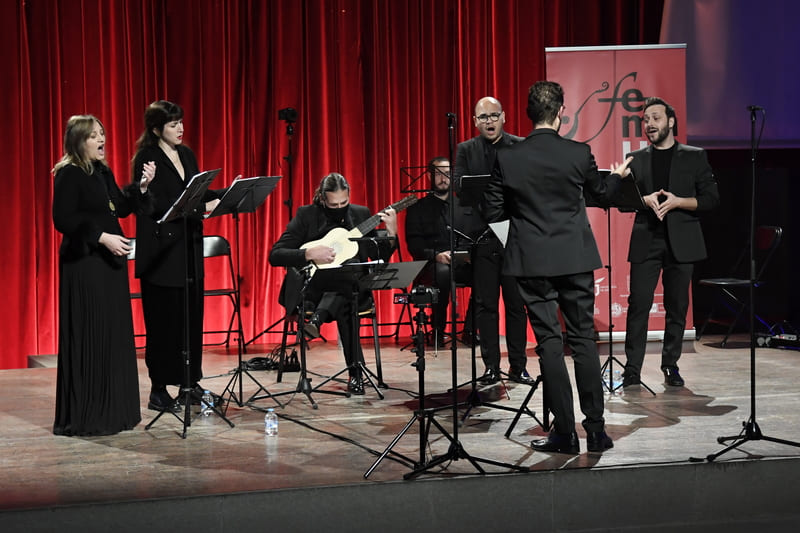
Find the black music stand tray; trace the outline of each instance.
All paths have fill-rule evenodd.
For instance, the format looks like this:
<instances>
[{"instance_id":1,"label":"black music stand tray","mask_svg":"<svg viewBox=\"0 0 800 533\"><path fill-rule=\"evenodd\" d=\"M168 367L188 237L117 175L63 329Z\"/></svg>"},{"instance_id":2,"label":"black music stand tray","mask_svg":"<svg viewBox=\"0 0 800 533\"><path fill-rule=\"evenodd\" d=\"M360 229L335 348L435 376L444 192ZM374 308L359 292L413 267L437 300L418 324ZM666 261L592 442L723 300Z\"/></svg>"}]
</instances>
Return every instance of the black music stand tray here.
<instances>
[{"instance_id":1,"label":"black music stand tray","mask_svg":"<svg viewBox=\"0 0 800 533\"><path fill-rule=\"evenodd\" d=\"M192 399L202 404L202 399L199 393L191 385L190 364L191 359L190 346L190 335L189 262L191 247L188 229L188 217L196 212L198 207L210 184L221 169L217 169L200 173L192 177L183 192L158 222L159 224L181 218L183 222L185 247L185 252L184 313L184 343L182 352L184 364L184 377L180 392L176 400L184 404L184 413L183 417L172 411L170 405L160 411L154 419L146 425L144 429L149 430L164 413L168 412L184 423L181 437L186 439L187 429L192 423L191 411ZM211 405L212 411L232 427L235 425L220 411L216 405Z\"/></svg>"},{"instance_id":2,"label":"black music stand tray","mask_svg":"<svg viewBox=\"0 0 800 533\"><path fill-rule=\"evenodd\" d=\"M244 368L241 355L246 351L242 334L240 280L240 247L239 214L253 212L262 205L266 198L275 188L281 178L280 176L261 176L242 179L238 178L234 180L216 207L206 218L211 218L228 214L232 214L235 224L236 258L236 280L233 281L236 294L238 326L239 336L237 340L238 362L236 370L220 396L224 399L228 394L228 400L225 405L226 413L230 401L234 400L239 407L243 406L243 381L242 374L246 374L258 387L256 393L263 391L268 397L272 396L267 389ZM238 380L238 395L235 391L235 385ZM281 408L281 403L273 398Z\"/></svg>"}]
</instances>

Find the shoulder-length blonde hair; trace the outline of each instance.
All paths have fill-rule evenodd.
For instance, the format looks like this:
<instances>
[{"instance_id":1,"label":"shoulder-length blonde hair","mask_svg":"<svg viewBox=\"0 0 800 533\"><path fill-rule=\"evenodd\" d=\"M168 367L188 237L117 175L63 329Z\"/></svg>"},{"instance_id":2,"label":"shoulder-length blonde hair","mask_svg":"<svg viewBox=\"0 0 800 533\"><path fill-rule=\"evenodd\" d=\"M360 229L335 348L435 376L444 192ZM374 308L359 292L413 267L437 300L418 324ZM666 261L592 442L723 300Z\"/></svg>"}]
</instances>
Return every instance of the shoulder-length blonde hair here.
<instances>
[{"instance_id":1,"label":"shoulder-length blonde hair","mask_svg":"<svg viewBox=\"0 0 800 533\"><path fill-rule=\"evenodd\" d=\"M104 130L103 124L95 116L86 114L88 115L77 115L71 116L67 122L63 143L64 153L59 161L52 170L54 174L59 170L64 167L71 164L78 166L90 175L93 173L95 164L106 166L103 161L92 161L88 159L85 153L86 140L90 137L94 129L95 123L99 124Z\"/></svg>"}]
</instances>

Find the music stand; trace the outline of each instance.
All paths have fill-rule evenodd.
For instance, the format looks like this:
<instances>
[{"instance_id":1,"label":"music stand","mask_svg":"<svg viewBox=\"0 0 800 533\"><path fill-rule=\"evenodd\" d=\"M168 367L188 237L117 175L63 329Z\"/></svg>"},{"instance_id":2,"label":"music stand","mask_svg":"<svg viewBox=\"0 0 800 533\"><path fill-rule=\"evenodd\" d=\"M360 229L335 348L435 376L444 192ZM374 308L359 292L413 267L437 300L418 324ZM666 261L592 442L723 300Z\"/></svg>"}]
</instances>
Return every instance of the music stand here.
<instances>
[{"instance_id":1,"label":"music stand","mask_svg":"<svg viewBox=\"0 0 800 533\"><path fill-rule=\"evenodd\" d=\"M260 396L256 393L251 396L246 403L249 405L254 401L269 397L276 401L276 397L291 394L293 395L299 392L305 394L311 404L313 409L318 409L318 406L311 395L315 391L320 393L350 397L350 392L320 390L312 389L310 380L307 375L306 353L307 345L302 326L306 315L306 293L313 278L311 272L313 264L296 270L298 274L303 276L302 284L297 296L298 302L298 325L296 333L300 347L300 374L297 385L294 390L286 391L265 396ZM293 306L287 306L287 314L292 307Z\"/></svg>"},{"instance_id":2,"label":"music stand","mask_svg":"<svg viewBox=\"0 0 800 533\"><path fill-rule=\"evenodd\" d=\"M183 423L183 430L181 437L186 438L187 429L191 424L191 411L192 399L202 404L202 398L199 392L192 388L190 366L191 361L190 344L190 305L189 289L190 283L189 258L192 251L191 241L188 229L188 216L197 213L197 209L210 184L221 169L211 170L194 175L182 193L175 201L168 211L156 222L160 224L181 218L183 222L185 249L184 312L184 344L182 352L184 364L184 378L177 400L184 403L184 414L183 418L173 411L170 406L166 406L144 429L148 430L167 411ZM235 425L214 405L209 405L212 411L232 427Z\"/></svg>"},{"instance_id":3,"label":"music stand","mask_svg":"<svg viewBox=\"0 0 800 533\"><path fill-rule=\"evenodd\" d=\"M412 166L408 167L401 167L401 173L408 177L410 181L409 184L401 189L400 193L428 193L432 191L432 187L429 186L424 188L414 187L418 182L429 175L428 168L427 166Z\"/></svg>"},{"instance_id":4,"label":"music stand","mask_svg":"<svg viewBox=\"0 0 800 533\"><path fill-rule=\"evenodd\" d=\"M227 190L214 210L206 215L205 219L228 214L232 214L235 224L236 258L236 278L233 282L237 307L238 329L237 348L238 364L234 374L223 391L221 398L228 394L228 401L225 406L225 412L232 398L240 408L243 404L243 384L242 373L246 374L258 387L257 392L264 391L268 397L272 397L269 391L243 367L242 356L245 349L241 316L240 271L240 246L239 213L253 213L262 204L266 198L275 188L281 177L277 176L262 176L242 179L237 177ZM238 380L238 396L234 390L234 386ZM281 408L281 403L273 398Z\"/></svg>"},{"instance_id":5,"label":"music stand","mask_svg":"<svg viewBox=\"0 0 800 533\"><path fill-rule=\"evenodd\" d=\"M405 289L410 285L427 263L425 260L415 261L377 264L371 273L360 280L361 289L373 291L392 289ZM383 381L382 368L379 352L376 348L376 361L377 377L365 366L363 370L377 378L379 388L389 388L387 384ZM360 324L356 323L355 327L357 333ZM357 305L357 292L353 303Z\"/></svg>"},{"instance_id":6,"label":"music stand","mask_svg":"<svg viewBox=\"0 0 800 533\"><path fill-rule=\"evenodd\" d=\"M353 360L350 366L344 368L333 375L325 379L311 390L315 391L345 372L357 367L361 371L362 379L366 380L375 391L380 399L385 398L372 379L374 376L382 386L383 384L379 358L377 362L379 374L377 375L367 368L363 360L363 354L359 360L357 346L360 341L358 333L359 326L358 315L358 296L362 291L406 287L422 268L424 261L397 263L370 262L362 263L357 262L344 264L337 267L317 270L311 281L311 286L322 292L333 288L332 292L343 293L342 287L349 287L352 295L352 344L349 348Z\"/></svg>"},{"instance_id":7,"label":"music stand","mask_svg":"<svg viewBox=\"0 0 800 533\"><path fill-rule=\"evenodd\" d=\"M624 369L625 365L613 355L613 310L611 294L612 282L611 208L615 207L621 212L633 212L647 209L636 179L631 169L629 176L621 180L619 188L614 196L606 202L599 201L587 195L585 201L587 207L600 207L606 211L607 227L607 251L608 261L605 266L607 273L609 290L608 295L608 355L605 362L601 366L601 377L608 370L608 382L601 378L604 386L609 393L614 393L623 387L621 382L614 387L614 362ZM640 379L640 384L654 396L655 392ZM611 170L603 169L599 171L604 179L610 174Z\"/></svg>"}]
</instances>

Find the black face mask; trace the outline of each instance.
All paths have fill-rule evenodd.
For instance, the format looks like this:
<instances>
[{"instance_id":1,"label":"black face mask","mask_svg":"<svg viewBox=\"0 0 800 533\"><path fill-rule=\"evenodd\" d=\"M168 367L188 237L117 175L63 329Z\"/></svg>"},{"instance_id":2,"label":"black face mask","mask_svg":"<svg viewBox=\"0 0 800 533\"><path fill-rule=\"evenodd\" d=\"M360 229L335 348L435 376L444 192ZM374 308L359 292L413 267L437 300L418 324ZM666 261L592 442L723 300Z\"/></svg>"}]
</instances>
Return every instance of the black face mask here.
<instances>
[{"instance_id":1,"label":"black face mask","mask_svg":"<svg viewBox=\"0 0 800 533\"><path fill-rule=\"evenodd\" d=\"M324 211L327 218L330 222L335 223L341 222L345 217L349 206L347 206L336 208L330 208L325 205Z\"/></svg>"}]
</instances>

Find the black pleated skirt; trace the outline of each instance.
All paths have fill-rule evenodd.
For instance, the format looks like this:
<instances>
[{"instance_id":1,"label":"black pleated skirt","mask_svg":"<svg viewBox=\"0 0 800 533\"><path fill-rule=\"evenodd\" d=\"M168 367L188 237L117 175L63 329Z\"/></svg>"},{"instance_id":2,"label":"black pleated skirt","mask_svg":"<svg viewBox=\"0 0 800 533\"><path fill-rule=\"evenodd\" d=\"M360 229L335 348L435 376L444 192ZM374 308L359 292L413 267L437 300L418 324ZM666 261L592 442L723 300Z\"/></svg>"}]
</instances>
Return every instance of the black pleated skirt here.
<instances>
[{"instance_id":1,"label":"black pleated skirt","mask_svg":"<svg viewBox=\"0 0 800 533\"><path fill-rule=\"evenodd\" d=\"M137 367L127 271L124 266L112 266L100 256L91 255L75 261L64 262L60 265L59 312L59 343L54 431L56 435L107 435L134 428L141 420Z\"/></svg>"}]
</instances>

